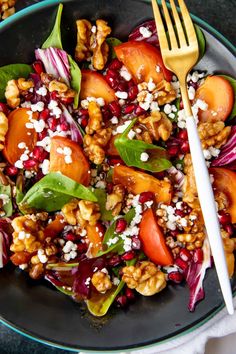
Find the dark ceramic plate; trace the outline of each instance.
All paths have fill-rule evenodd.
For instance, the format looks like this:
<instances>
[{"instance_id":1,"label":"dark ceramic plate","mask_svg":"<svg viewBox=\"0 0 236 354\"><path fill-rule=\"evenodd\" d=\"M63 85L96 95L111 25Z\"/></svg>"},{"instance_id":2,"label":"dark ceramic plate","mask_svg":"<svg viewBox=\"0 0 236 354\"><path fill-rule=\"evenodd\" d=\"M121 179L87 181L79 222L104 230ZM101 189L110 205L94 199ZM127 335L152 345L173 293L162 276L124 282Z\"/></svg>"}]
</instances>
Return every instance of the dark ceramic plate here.
<instances>
[{"instance_id":1,"label":"dark ceramic plate","mask_svg":"<svg viewBox=\"0 0 236 354\"><path fill-rule=\"evenodd\" d=\"M9 266L0 271L0 311L2 322L26 335L39 341L59 347L77 351L83 349L101 351L110 350L119 350L142 347L158 343L196 328L215 314L223 305L215 270L208 271L205 281L206 298L197 306L195 313L189 313L187 309L188 297L188 288L183 286L170 286L159 294L149 298L142 297L126 311L118 310L112 310L107 317L100 319L93 318L77 304L67 297L55 290L46 282L32 282L27 275ZM26 9L0 24L0 65L18 62L29 63L33 60L35 47L39 47L48 35L54 21L58 0L49 0ZM72 52L76 42L75 33L75 19L80 18L87 18L94 20L100 17L108 20L114 31L113 35L125 39L132 28L153 16L149 1L133 0L65 0L63 16L63 33L66 49ZM207 42L207 50L203 60L198 64L199 68L215 72L219 71L236 76L235 53L235 48L219 34L198 18L194 18L195 22L203 28ZM236 291L236 276L232 281L232 287Z\"/></svg>"}]
</instances>

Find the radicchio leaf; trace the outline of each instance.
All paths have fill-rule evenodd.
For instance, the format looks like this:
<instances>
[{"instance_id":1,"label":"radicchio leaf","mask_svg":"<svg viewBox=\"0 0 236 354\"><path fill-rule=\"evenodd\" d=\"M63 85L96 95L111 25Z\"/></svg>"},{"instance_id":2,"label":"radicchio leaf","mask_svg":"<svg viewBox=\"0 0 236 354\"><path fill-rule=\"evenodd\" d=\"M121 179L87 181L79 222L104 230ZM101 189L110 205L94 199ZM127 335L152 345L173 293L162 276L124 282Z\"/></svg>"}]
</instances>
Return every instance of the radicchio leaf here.
<instances>
[{"instance_id":1,"label":"radicchio leaf","mask_svg":"<svg viewBox=\"0 0 236 354\"><path fill-rule=\"evenodd\" d=\"M11 220L8 218L2 218L4 219L0 219L0 268L2 268L6 265L10 258L10 247L12 240L12 234L13 230L11 224Z\"/></svg>"},{"instance_id":2,"label":"radicchio leaf","mask_svg":"<svg viewBox=\"0 0 236 354\"><path fill-rule=\"evenodd\" d=\"M70 66L67 53L64 50L56 48L50 47L49 48L43 49L39 49L39 48L35 50L35 56L37 60L41 60L45 68L47 74L53 75L56 79L62 78L69 87L70 85L71 76L70 73Z\"/></svg>"},{"instance_id":3,"label":"radicchio leaf","mask_svg":"<svg viewBox=\"0 0 236 354\"><path fill-rule=\"evenodd\" d=\"M174 180L176 185L177 185L179 190L181 190L183 186L184 180L185 175L179 170L175 167L173 166L166 171L172 176Z\"/></svg>"},{"instance_id":4,"label":"radicchio leaf","mask_svg":"<svg viewBox=\"0 0 236 354\"><path fill-rule=\"evenodd\" d=\"M219 155L211 164L211 166L218 167L223 166L227 166L227 168L234 170L236 170L236 126L233 126L228 140L226 144L223 146Z\"/></svg>"},{"instance_id":5,"label":"radicchio leaf","mask_svg":"<svg viewBox=\"0 0 236 354\"><path fill-rule=\"evenodd\" d=\"M202 262L198 262L196 263L192 260L188 267L186 271L185 277L190 291L190 294L188 308L191 313L195 310L196 303L204 298L205 294L204 292L203 283L205 275L207 269L211 267L211 258L210 247L208 239L206 238L203 245L203 249L202 247L204 257Z\"/></svg>"},{"instance_id":6,"label":"radicchio leaf","mask_svg":"<svg viewBox=\"0 0 236 354\"><path fill-rule=\"evenodd\" d=\"M83 136L80 129L78 124L75 121L67 109L64 105L62 105L63 111L63 116L66 121L69 125L71 134L71 140L76 142L80 144L84 143L83 142Z\"/></svg>"},{"instance_id":7,"label":"radicchio leaf","mask_svg":"<svg viewBox=\"0 0 236 354\"><path fill-rule=\"evenodd\" d=\"M91 295L92 286L91 283L91 279L95 271L105 268L106 264L105 258L99 258L85 259L81 261L78 267L76 272L74 272L75 278L73 285L73 291L76 295L80 296L85 299L89 299Z\"/></svg>"},{"instance_id":8,"label":"radicchio leaf","mask_svg":"<svg viewBox=\"0 0 236 354\"><path fill-rule=\"evenodd\" d=\"M156 25L154 20L150 20L143 23L137 27L131 32L129 36L129 40L140 41L144 41L149 43L155 46L159 47L159 41L157 33ZM144 28L151 33L150 37L144 37L142 33L142 28ZM141 27L141 31L140 33L140 29Z\"/></svg>"}]
</instances>

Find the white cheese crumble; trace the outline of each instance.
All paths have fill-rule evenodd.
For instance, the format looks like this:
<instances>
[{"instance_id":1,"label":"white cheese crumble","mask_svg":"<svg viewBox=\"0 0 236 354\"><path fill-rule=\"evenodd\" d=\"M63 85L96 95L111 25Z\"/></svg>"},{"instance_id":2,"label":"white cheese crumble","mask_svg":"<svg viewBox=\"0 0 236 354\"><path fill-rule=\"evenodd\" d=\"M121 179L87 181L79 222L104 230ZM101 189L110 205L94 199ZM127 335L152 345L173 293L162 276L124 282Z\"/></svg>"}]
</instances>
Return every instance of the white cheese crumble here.
<instances>
[{"instance_id":1,"label":"white cheese crumble","mask_svg":"<svg viewBox=\"0 0 236 354\"><path fill-rule=\"evenodd\" d=\"M152 33L148 28L141 26L139 29L140 34L145 38L150 38L152 35Z\"/></svg>"},{"instance_id":2,"label":"white cheese crumble","mask_svg":"<svg viewBox=\"0 0 236 354\"><path fill-rule=\"evenodd\" d=\"M135 131L132 129L131 129L128 134L129 135L127 135L130 140L132 140L136 135Z\"/></svg>"},{"instance_id":3,"label":"white cheese crumble","mask_svg":"<svg viewBox=\"0 0 236 354\"><path fill-rule=\"evenodd\" d=\"M43 86L39 88L36 92L38 95L45 96L47 95L47 88L44 86Z\"/></svg>"},{"instance_id":4,"label":"white cheese crumble","mask_svg":"<svg viewBox=\"0 0 236 354\"><path fill-rule=\"evenodd\" d=\"M118 91L115 93L116 97L117 97L121 99L125 99L124 100L128 98L128 93L123 91Z\"/></svg>"},{"instance_id":5,"label":"white cheese crumble","mask_svg":"<svg viewBox=\"0 0 236 354\"><path fill-rule=\"evenodd\" d=\"M149 157L149 155L145 152L144 152L140 155L140 159L143 163L144 162L148 161Z\"/></svg>"},{"instance_id":6,"label":"white cheese crumble","mask_svg":"<svg viewBox=\"0 0 236 354\"><path fill-rule=\"evenodd\" d=\"M49 172L50 165L50 161L48 159L44 159L44 161L38 166L42 169L42 173L45 175L47 175Z\"/></svg>"},{"instance_id":7,"label":"white cheese crumble","mask_svg":"<svg viewBox=\"0 0 236 354\"><path fill-rule=\"evenodd\" d=\"M208 104L204 101L200 99L197 99L196 103L195 103L198 108L204 111L206 111L208 108Z\"/></svg>"},{"instance_id":8,"label":"white cheese crumble","mask_svg":"<svg viewBox=\"0 0 236 354\"><path fill-rule=\"evenodd\" d=\"M114 116L115 117L112 117L110 121L111 121L112 124L118 124L118 118Z\"/></svg>"},{"instance_id":9,"label":"white cheese crumble","mask_svg":"<svg viewBox=\"0 0 236 354\"><path fill-rule=\"evenodd\" d=\"M126 81L130 81L132 77L131 75L125 66L122 66L119 72L121 77L125 79Z\"/></svg>"},{"instance_id":10,"label":"white cheese crumble","mask_svg":"<svg viewBox=\"0 0 236 354\"><path fill-rule=\"evenodd\" d=\"M44 102L40 101L35 104L32 104L31 107L32 112L38 112L36 111L41 112L42 112L44 108Z\"/></svg>"}]
</instances>

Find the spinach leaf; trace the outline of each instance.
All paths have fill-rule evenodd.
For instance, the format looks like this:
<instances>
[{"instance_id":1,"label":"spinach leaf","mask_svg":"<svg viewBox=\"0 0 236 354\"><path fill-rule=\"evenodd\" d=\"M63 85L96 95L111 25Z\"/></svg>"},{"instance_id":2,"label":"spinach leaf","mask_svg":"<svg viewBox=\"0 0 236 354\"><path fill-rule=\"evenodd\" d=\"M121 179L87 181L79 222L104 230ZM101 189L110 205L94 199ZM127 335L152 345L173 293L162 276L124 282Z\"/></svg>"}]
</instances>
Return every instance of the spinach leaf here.
<instances>
[{"instance_id":1,"label":"spinach leaf","mask_svg":"<svg viewBox=\"0 0 236 354\"><path fill-rule=\"evenodd\" d=\"M97 256L101 256L108 253L112 252L116 252L120 254L124 254L124 242L115 231L116 225L116 219L110 226L107 230L104 236L103 242L104 248L104 250L98 252ZM128 226L130 223L133 219L135 215L135 211L136 210L132 209L125 215L121 217L127 221ZM119 239L116 243L110 245L110 241L116 237L120 238Z\"/></svg>"},{"instance_id":2,"label":"spinach leaf","mask_svg":"<svg viewBox=\"0 0 236 354\"><path fill-rule=\"evenodd\" d=\"M131 166L141 168L141 169L153 172L159 172L167 169L172 166L171 162L166 158L166 151L164 148L151 144L145 143L144 141L134 140L130 140L127 136L129 132L132 128L136 122L136 119L134 119L127 128L120 136L116 138L114 144L118 151L120 156L127 166ZM148 153L149 157L147 162L141 161L141 153Z\"/></svg>"},{"instance_id":3,"label":"spinach leaf","mask_svg":"<svg viewBox=\"0 0 236 354\"><path fill-rule=\"evenodd\" d=\"M64 294L69 296L73 296L75 294L70 290L69 290L64 287L62 287L54 285L57 290Z\"/></svg>"},{"instance_id":4,"label":"spinach leaf","mask_svg":"<svg viewBox=\"0 0 236 354\"><path fill-rule=\"evenodd\" d=\"M9 217L12 215L13 211L12 199L11 188L10 184L8 185L6 185L0 184L0 200L1 198L4 202L5 197L6 199L6 204L2 203L4 204L3 207L2 207L5 213L5 215L3 216Z\"/></svg>"},{"instance_id":5,"label":"spinach leaf","mask_svg":"<svg viewBox=\"0 0 236 354\"><path fill-rule=\"evenodd\" d=\"M110 51L110 55L111 59L113 59L117 57L115 52L114 47L117 46L122 43L120 40L114 37L110 37L106 39L107 44L109 45Z\"/></svg>"},{"instance_id":6,"label":"spinach leaf","mask_svg":"<svg viewBox=\"0 0 236 354\"><path fill-rule=\"evenodd\" d=\"M81 80L82 76L81 71L79 67L75 61L74 61L70 55L68 55L68 59L70 64L71 84L71 87L77 92L75 97L74 100L74 107L75 109L78 107L80 90L81 88Z\"/></svg>"},{"instance_id":7,"label":"spinach leaf","mask_svg":"<svg viewBox=\"0 0 236 354\"><path fill-rule=\"evenodd\" d=\"M199 50L199 56L198 61L200 61L204 55L205 53L206 46L206 42L205 37L202 31L198 25L194 25L197 38L198 42Z\"/></svg>"},{"instance_id":8,"label":"spinach leaf","mask_svg":"<svg viewBox=\"0 0 236 354\"><path fill-rule=\"evenodd\" d=\"M110 221L114 218L112 214L112 211L106 209L106 203L107 195L105 191L105 190L96 188L98 189L94 189L93 192L97 199L97 201L100 207L101 215L101 220L104 221Z\"/></svg>"},{"instance_id":9,"label":"spinach leaf","mask_svg":"<svg viewBox=\"0 0 236 354\"><path fill-rule=\"evenodd\" d=\"M24 213L34 209L39 210L44 210L50 212L59 210L68 202L74 197L91 201L97 201L96 197L91 190L80 184L65 176L60 173L50 173L43 178L32 187L26 194L22 200L18 205L21 211Z\"/></svg>"},{"instance_id":10,"label":"spinach leaf","mask_svg":"<svg viewBox=\"0 0 236 354\"><path fill-rule=\"evenodd\" d=\"M63 6L62 4L59 4L55 22L53 29L51 33L45 42L43 43L42 48L45 49L50 47L54 47L59 49L63 49L62 45L61 36L61 18L62 14Z\"/></svg>"},{"instance_id":11,"label":"spinach leaf","mask_svg":"<svg viewBox=\"0 0 236 354\"><path fill-rule=\"evenodd\" d=\"M0 101L4 101L5 99L5 92L6 86L8 81L12 79L24 78L28 78L29 74L33 71L30 65L24 64L11 64L4 66L0 67Z\"/></svg>"},{"instance_id":12,"label":"spinach leaf","mask_svg":"<svg viewBox=\"0 0 236 354\"><path fill-rule=\"evenodd\" d=\"M227 75L218 75L228 80L232 86L234 91L234 105L229 117L227 119L231 120L232 119L236 116L236 79L231 77Z\"/></svg>"}]
</instances>

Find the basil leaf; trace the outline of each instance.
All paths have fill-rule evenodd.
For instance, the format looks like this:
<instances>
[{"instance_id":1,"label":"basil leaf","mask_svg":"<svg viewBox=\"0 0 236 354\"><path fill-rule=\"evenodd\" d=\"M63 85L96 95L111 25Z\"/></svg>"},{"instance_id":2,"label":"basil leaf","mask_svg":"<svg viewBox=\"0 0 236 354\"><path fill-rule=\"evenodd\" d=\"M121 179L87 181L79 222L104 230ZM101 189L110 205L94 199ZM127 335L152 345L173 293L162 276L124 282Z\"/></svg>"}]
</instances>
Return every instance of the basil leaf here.
<instances>
[{"instance_id":1,"label":"basil leaf","mask_svg":"<svg viewBox=\"0 0 236 354\"><path fill-rule=\"evenodd\" d=\"M49 48L50 47L54 47L59 49L63 49L62 45L61 36L61 18L62 14L63 6L62 4L59 4L56 17L55 23L51 33L45 42L43 43L42 48L43 49Z\"/></svg>"},{"instance_id":2,"label":"basil leaf","mask_svg":"<svg viewBox=\"0 0 236 354\"><path fill-rule=\"evenodd\" d=\"M206 42L205 37L202 31L198 25L194 25L197 38L198 42L199 50L199 56L198 61L200 61L204 55L205 54L206 46Z\"/></svg>"},{"instance_id":3,"label":"basil leaf","mask_svg":"<svg viewBox=\"0 0 236 354\"><path fill-rule=\"evenodd\" d=\"M75 61L74 61L70 55L68 55L68 59L70 64L71 84L71 86L77 93L74 99L74 107L75 109L78 107L80 90L81 88L81 80L82 76L81 71L79 67Z\"/></svg>"},{"instance_id":4,"label":"basil leaf","mask_svg":"<svg viewBox=\"0 0 236 354\"><path fill-rule=\"evenodd\" d=\"M94 189L93 192L97 199L97 201L100 207L101 216L101 220L104 221L110 221L114 218L112 214L112 211L106 209L106 203L107 195L105 190L101 189Z\"/></svg>"},{"instance_id":5,"label":"basil leaf","mask_svg":"<svg viewBox=\"0 0 236 354\"><path fill-rule=\"evenodd\" d=\"M66 203L70 201L73 197L91 201L97 201L96 197L91 190L69 178L65 176L60 173L50 173L43 178L32 187L26 194L23 199L18 205L20 210L24 213L34 209L39 210L44 210L50 212L60 210Z\"/></svg>"},{"instance_id":6,"label":"basil leaf","mask_svg":"<svg viewBox=\"0 0 236 354\"><path fill-rule=\"evenodd\" d=\"M124 242L121 237L115 244L108 245L112 239L113 239L120 236L115 232L117 218L110 226L107 230L104 236L103 240L104 250L98 252L97 256L101 256L108 253L112 252L116 252L120 254L122 254L125 252L123 246L124 246ZM135 215L135 210L131 209L126 215L122 216L120 216L126 220L128 225L129 225L131 221L132 221Z\"/></svg>"},{"instance_id":7,"label":"basil leaf","mask_svg":"<svg viewBox=\"0 0 236 354\"><path fill-rule=\"evenodd\" d=\"M172 166L171 162L166 158L166 151L164 148L151 144L146 143L143 141L135 140L131 140L127 138L129 132L136 122L136 119L134 119L127 128L120 136L116 138L114 144L118 151L120 156L127 166L131 166L136 167L152 172L159 172L167 169ZM141 161L141 153L148 153L149 157L148 162Z\"/></svg>"},{"instance_id":8,"label":"basil leaf","mask_svg":"<svg viewBox=\"0 0 236 354\"><path fill-rule=\"evenodd\" d=\"M227 75L218 75L228 80L232 86L234 91L234 105L231 112L229 117L227 119L231 120L232 119L236 116L236 79L231 77Z\"/></svg>"},{"instance_id":9,"label":"basil leaf","mask_svg":"<svg viewBox=\"0 0 236 354\"><path fill-rule=\"evenodd\" d=\"M12 79L24 78L28 78L29 74L33 71L30 65L24 64L11 64L4 66L0 67L0 101L5 101L5 92L6 86L8 81Z\"/></svg>"},{"instance_id":10,"label":"basil leaf","mask_svg":"<svg viewBox=\"0 0 236 354\"><path fill-rule=\"evenodd\" d=\"M6 185L0 184L0 199L4 200L4 198L7 198L8 200L2 207L5 213L4 217L9 217L11 216L13 212L12 197L11 188L10 184L8 185Z\"/></svg>"},{"instance_id":11,"label":"basil leaf","mask_svg":"<svg viewBox=\"0 0 236 354\"><path fill-rule=\"evenodd\" d=\"M118 39L114 37L110 37L106 39L107 44L109 45L110 51L110 55L111 59L113 59L117 57L115 52L114 47L120 45L118 44L122 44L122 42Z\"/></svg>"}]
</instances>

